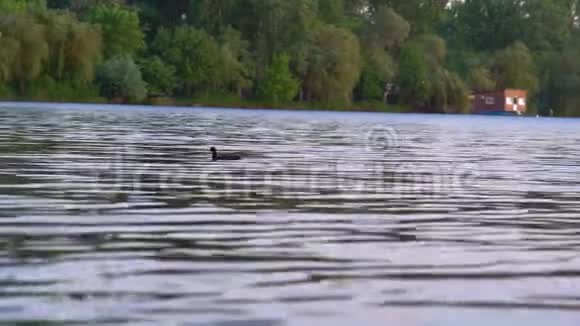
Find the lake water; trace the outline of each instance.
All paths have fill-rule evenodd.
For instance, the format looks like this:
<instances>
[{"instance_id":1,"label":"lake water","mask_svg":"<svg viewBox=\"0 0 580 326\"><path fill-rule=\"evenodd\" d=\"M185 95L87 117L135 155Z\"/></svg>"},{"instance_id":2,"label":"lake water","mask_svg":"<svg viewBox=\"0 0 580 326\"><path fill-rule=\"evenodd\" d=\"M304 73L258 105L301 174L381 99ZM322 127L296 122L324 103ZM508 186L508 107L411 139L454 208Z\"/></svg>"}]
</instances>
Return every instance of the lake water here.
<instances>
[{"instance_id":1,"label":"lake water","mask_svg":"<svg viewBox=\"0 0 580 326\"><path fill-rule=\"evenodd\" d=\"M25 321L46 325L93 323L107 325L357 325L580 325L580 120L495 117L162 108L0 103L0 323L11 325ZM245 155L240 162L210 162L209 146Z\"/></svg>"}]
</instances>

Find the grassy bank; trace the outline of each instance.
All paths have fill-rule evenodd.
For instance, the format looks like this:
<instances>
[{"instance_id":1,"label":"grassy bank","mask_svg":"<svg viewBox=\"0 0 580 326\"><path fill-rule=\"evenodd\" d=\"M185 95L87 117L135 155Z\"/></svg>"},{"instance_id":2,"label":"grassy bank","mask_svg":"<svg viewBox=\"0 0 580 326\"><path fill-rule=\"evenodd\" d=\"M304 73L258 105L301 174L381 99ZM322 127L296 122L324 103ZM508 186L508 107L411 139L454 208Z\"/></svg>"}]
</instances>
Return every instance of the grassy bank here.
<instances>
[{"instance_id":1,"label":"grassy bank","mask_svg":"<svg viewBox=\"0 0 580 326\"><path fill-rule=\"evenodd\" d=\"M389 105L379 102L365 102L343 103L327 103L305 102L272 103L261 101L256 101L240 99L235 97L199 97L190 100L186 99L179 99L175 101L176 105L181 106L208 107L241 108L254 109L258 108L263 109L284 109L307 110L342 111L379 112L401 113L409 112L411 111L402 106L394 105ZM155 103L150 103L154 105Z\"/></svg>"},{"instance_id":2,"label":"grassy bank","mask_svg":"<svg viewBox=\"0 0 580 326\"><path fill-rule=\"evenodd\" d=\"M278 109L309 110L340 111L369 112L408 113L413 111L400 105L390 105L378 102L333 103L290 102L284 103L270 103L261 101L247 100L234 97L222 97L202 96L204 97L184 98L160 97L151 98L143 103L126 103L129 104L138 104L156 106L201 107L224 108L261 109ZM70 98L59 98L40 96L31 98L16 96L0 96L0 101L33 102L77 103L96 104L117 104L102 97L96 97L84 98L80 97Z\"/></svg>"}]
</instances>

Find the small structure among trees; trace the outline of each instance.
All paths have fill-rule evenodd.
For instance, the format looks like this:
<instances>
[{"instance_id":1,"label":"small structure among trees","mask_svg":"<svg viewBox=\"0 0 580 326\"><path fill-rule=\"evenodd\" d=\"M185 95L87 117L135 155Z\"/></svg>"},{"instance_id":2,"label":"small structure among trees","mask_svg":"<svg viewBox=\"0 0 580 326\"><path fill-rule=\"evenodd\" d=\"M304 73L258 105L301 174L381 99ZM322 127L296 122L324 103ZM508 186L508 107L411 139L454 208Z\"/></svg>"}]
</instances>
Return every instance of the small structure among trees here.
<instances>
[{"instance_id":1,"label":"small structure among trees","mask_svg":"<svg viewBox=\"0 0 580 326\"><path fill-rule=\"evenodd\" d=\"M512 89L504 89L506 90L479 93L475 93L472 98L472 106L471 113L476 114L503 115L521 115L527 112L527 97L528 93L526 90Z\"/></svg>"}]
</instances>

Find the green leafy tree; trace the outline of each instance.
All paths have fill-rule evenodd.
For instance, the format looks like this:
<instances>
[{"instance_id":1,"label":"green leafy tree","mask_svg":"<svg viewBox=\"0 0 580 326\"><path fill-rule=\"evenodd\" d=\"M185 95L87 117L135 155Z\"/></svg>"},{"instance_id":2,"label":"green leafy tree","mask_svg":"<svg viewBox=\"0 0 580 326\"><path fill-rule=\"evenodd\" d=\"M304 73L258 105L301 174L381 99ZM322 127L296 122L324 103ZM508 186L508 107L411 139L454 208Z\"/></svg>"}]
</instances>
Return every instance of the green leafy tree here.
<instances>
[{"instance_id":1,"label":"green leafy tree","mask_svg":"<svg viewBox=\"0 0 580 326\"><path fill-rule=\"evenodd\" d=\"M219 68L221 57L221 51L216 41L206 33L191 27L185 26L181 26L172 30L162 29L159 31L153 42L154 53L158 54L164 61L176 68L179 83L182 87L183 94L189 96L193 95L194 91L208 91L214 89L219 89L223 87L223 82L216 73Z\"/></svg>"},{"instance_id":2,"label":"green leafy tree","mask_svg":"<svg viewBox=\"0 0 580 326\"><path fill-rule=\"evenodd\" d=\"M411 24L412 32L415 35L419 35L433 32L433 30L437 25L445 16L445 12L450 1L448 0L407 0L403 1L397 0L368 0L368 6L371 11L377 11L383 6L388 6L404 18Z\"/></svg>"},{"instance_id":3,"label":"green leafy tree","mask_svg":"<svg viewBox=\"0 0 580 326\"><path fill-rule=\"evenodd\" d=\"M428 65L419 46L415 44L411 44L404 47L399 58L399 68L398 85L400 89L400 93L403 103L409 104L413 107L426 107L431 96L431 87L428 76Z\"/></svg>"},{"instance_id":4,"label":"green leafy tree","mask_svg":"<svg viewBox=\"0 0 580 326\"><path fill-rule=\"evenodd\" d=\"M492 76L490 71L485 67L476 67L471 70L468 77L468 81L470 86L472 90L479 92L492 91L497 88L496 83Z\"/></svg>"},{"instance_id":5,"label":"green leafy tree","mask_svg":"<svg viewBox=\"0 0 580 326\"><path fill-rule=\"evenodd\" d=\"M384 97L386 89L386 82L384 82L379 74L369 66L365 66L362 71L360 80L355 89L355 99L363 101L382 101L386 99Z\"/></svg>"},{"instance_id":6,"label":"green leafy tree","mask_svg":"<svg viewBox=\"0 0 580 326\"><path fill-rule=\"evenodd\" d=\"M69 85L70 90L69 94L74 93L73 87L79 89L79 84L88 84L94 80L94 69L101 57L101 40L100 33L91 25L79 22L75 16L65 11L41 10L32 10L30 12L6 14L0 17L0 82L6 83L13 82L21 95L33 94L27 91L28 86L40 87L44 83L47 87L59 92L60 96L64 98L66 87L59 87L58 83ZM42 77L42 82L32 83L37 79Z\"/></svg>"},{"instance_id":7,"label":"green leafy tree","mask_svg":"<svg viewBox=\"0 0 580 326\"><path fill-rule=\"evenodd\" d=\"M0 12L20 12L22 13L30 11L37 11L46 10L47 7L46 0L0 0Z\"/></svg>"},{"instance_id":8,"label":"green leafy tree","mask_svg":"<svg viewBox=\"0 0 580 326\"><path fill-rule=\"evenodd\" d=\"M560 48L568 42L576 25L575 21L577 16L575 12L577 5L574 1L562 0L531 0L527 1L511 0L466 0L454 4L451 14L447 15L450 19L446 29L453 32L449 36L463 48L471 47L478 50L486 51L503 49L518 41L522 41L533 49L546 51L555 48Z\"/></svg>"},{"instance_id":9,"label":"green leafy tree","mask_svg":"<svg viewBox=\"0 0 580 326\"><path fill-rule=\"evenodd\" d=\"M147 95L147 91L146 84L143 80L140 70L131 57L125 56L119 56L108 60L101 65L98 71L97 77L97 81L100 87L102 95L110 99L123 99L124 102L131 102L138 103L143 101Z\"/></svg>"},{"instance_id":10,"label":"green leafy tree","mask_svg":"<svg viewBox=\"0 0 580 326\"><path fill-rule=\"evenodd\" d=\"M317 10L321 20L326 23L338 26L342 25L345 19L345 7L344 0L318 0L318 6Z\"/></svg>"},{"instance_id":11,"label":"green leafy tree","mask_svg":"<svg viewBox=\"0 0 580 326\"><path fill-rule=\"evenodd\" d=\"M175 67L166 63L160 58L155 56L142 60L140 65L142 70L143 80L147 83L149 92L150 94L163 95L171 95L178 86Z\"/></svg>"},{"instance_id":12,"label":"green leafy tree","mask_svg":"<svg viewBox=\"0 0 580 326\"><path fill-rule=\"evenodd\" d=\"M356 36L347 30L328 25L320 29L316 35L309 57L309 66L305 81L305 85L308 91L310 99L317 101L339 103L350 103L352 96L352 92L358 81L361 73L362 65L362 61L359 42Z\"/></svg>"},{"instance_id":13,"label":"green leafy tree","mask_svg":"<svg viewBox=\"0 0 580 326\"><path fill-rule=\"evenodd\" d=\"M306 57L313 34L320 22L317 16L317 2L310 0L295 0L291 1L283 0L241 0L235 2L231 24L242 33L243 38L251 41L254 56L257 68L257 75L259 79L264 72L263 67L268 67L276 53L287 53L291 59L291 64L295 72L300 75L305 74L305 67Z\"/></svg>"},{"instance_id":14,"label":"green leafy tree","mask_svg":"<svg viewBox=\"0 0 580 326\"><path fill-rule=\"evenodd\" d=\"M230 0L191 0L189 7L189 21L193 23L196 27L203 28L211 34L214 35L221 35L226 29L230 27L228 22L233 18L232 15L237 6Z\"/></svg>"},{"instance_id":15,"label":"green leafy tree","mask_svg":"<svg viewBox=\"0 0 580 326\"><path fill-rule=\"evenodd\" d=\"M38 22L44 26L45 37L49 47L49 59L44 69L50 76L56 80L69 80L75 82L87 83L93 81L95 74L95 68L102 58L102 41L101 34L95 26L83 22L79 22L75 16L69 12L57 11L50 10L37 14L36 18Z\"/></svg>"},{"instance_id":16,"label":"green leafy tree","mask_svg":"<svg viewBox=\"0 0 580 326\"><path fill-rule=\"evenodd\" d=\"M0 39L7 47L7 55L0 55L5 61L3 65L5 66L9 65L11 70L8 74L6 68L3 75L18 82L19 90L23 92L27 82L31 81L38 77L42 73L44 65L49 58L49 45L45 38L45 28L34 19L34 17L28 14L11 14L0 17Z\"/></svg>"},{"instance_id":17,"label":"green leafy tree","mask_svg":"<svg viewBox=\"0 0 580 326\"><path fill-rule=\"evenodd\" d=\"M298 80L294 78L289 68L289 57L286 55L276 55L272 63L266 72L265 79L261 81L259 92L261 99L275 103L283 103L292 101L296 96L298 92L299 86Z\"/></svg>"},{"instance_id":18,"label":"green leafy tree","mask_svg":"<svg viewBox=\"0 0 580 326\"><path fill-rule=\"evenodd\" d=\"M522 26L522 37L519 39L532 49L543 51L548 51L553 49L562 50L569 41L572 35L575 30L576 18L571 18L572 12L578 5L575 1L547 0L529 0L522 3L525 7L525 16L523 20L524 26Z\"/></svg>"},{"instance_id":19,"label":"green leafy tree","mask_svg":"<svg viewBox=\"0 0 580 326\"><path fill-rule=\"evenodd\" d=\"M18 58L20 51L20 42L16 39L4 36L0 34L0 49L2 49L0 52L0 84L3 84L12 81L16 72L14 68L15 65L18 64Z\"/></svg>"},{"instance_id":20,"label":"green leafy tree","mask_svg":"<svg viewBox=\"0 0 580 326\"><path fill-rule=\"evenodd\" d=\"M235 93L242 98L244 91L248 90L253 86L254 68L254 63L249 49L250 43L243 39L240 32L231 28L227 28L220 38L222 62L219 72L221 73L220 79L223 81L226 91Z\"/></svg>"},{"instance_id":21,"label":"green leafy tree","mask_svg":"<svg viewBox=\"0 0 580 326\"><path fill-rule=\"evenodd\" d=\"M455 4L453 8L452 19L449 29L453 31L450 35L459 46L463 48L472 47L476 50L494 50L504 48L521 37L521 32L523 13L523 8L518 5L518 0L465 0L464 2Z\"/></svg>"},{"instance_id":22,"label":"green leafy tree","mask_svg":"<svg viewBox=\"0 0 580 326\"><path fill-rule=\"evenodd\" d=\"M401 55L399 84L401 88L401 94L406 104L431 112L462 112L466 110L468 101L468 88L458 75L445 68L447 49L445 41L436 35L428 34L415 39L404 49Z\"/></svg>"},{"instance_id":23,"label":"green leafy tree","mask_svg":"<svg viewBox=\"0 0 580 326\"><path fill-rule=\"evenodd\" d=\"M372 46L379 47L387 49L391 49L400 47L408 37L410 32L410 24L402 17L390 8L386 6L380 6L377 11L373 13L371 22L369 20L369 26L366 32L367 37Z\"/></svg>"},{"instance_id":24,"label":"green leafy tree","mask_svg":"<svg viewBox=\"0 0 580 326\"><path fill-rule=\"evenodd\" d=\"M445 107L445 112L458 113L468 113L469 105L469 98L470 92L468 87L464 81L460 77L460 76L454 73L449 73L446 77L446 87L447 99Z\"/></svg>"},{"instance_id":25,"label":"green leafy tree","mask_svg":"<svg viewBox=\"0 0 580 326\"><path fill-rule=\"evenodd\" d=\"M551 76L545 86L548 99L547 107L544 113L549 113L550 110L554 110L557 115L564 116L580 116L580 61L577 59L580 54L580 50L576 48L570 48L561 53L555 54L550 61Z\"/></svg>"},{"instance_id":26,"label":"green leafy tree","mask_svg":"<svg viewBox=\"0 0 580 326\"><path fill-rule=\"evenodd\" d=\"M364 65L359 83L357 86L356 91L357 99L368 101L383 101L385 94L387 84L393 82L396 72L396 67L394 62L389 53L379 48L373 48L366 51L368 52L364 54Z\"/></svg>"},{"instance_id":27,"label":"green leafy tree","mask_svg":"<svg viewBox=\"0 0 580 326\"><path fill-rule=\"evenodd\" d=\"M69 10L81 15L85 14L92 8L101 5L124 5L128 2L125 0L45 0L50 8Z\"/></svg>"},{"instance_id":28,"label":"green leafy tree","mask_svg":"<svg viewBox=\"0 0 580 326\"><path fill-rule=\"evenodd\" d=\"M93 23L97 24L101 27L105 48L104 50L106 59L120 55L125 55L134 56L137 52L145 47L144 34L140 25L140 20L137 12L126 7L118 5L99 5L91 8L88 14L88 20Z\"/></svg>"},{"instance_id":29,"label":"green leafy tree","mask_svg":"<svg viewBox=\"0 0 580 326\"><path fill-rule=\"evenodd\" d=\"M519 88L527 90L532 97L539 91L539 79L537 75L536 66L534 59L529 49L522 43L518 42L505 49L497 52L492 59L491 70L499 88Z\"/></svg>"},{"instance_id":30,"label":"green leafy tree","mask_svg":"<svg viewBox=\"0 0 580 326\"><path fill-rule=\"evenodd\" d=\"M444 65L447 55L447 48L445 40L438 36L433 34L427 34L419 37L413 40L419 44L426 58L434 65Z\"/></svg>"}]
</instances>

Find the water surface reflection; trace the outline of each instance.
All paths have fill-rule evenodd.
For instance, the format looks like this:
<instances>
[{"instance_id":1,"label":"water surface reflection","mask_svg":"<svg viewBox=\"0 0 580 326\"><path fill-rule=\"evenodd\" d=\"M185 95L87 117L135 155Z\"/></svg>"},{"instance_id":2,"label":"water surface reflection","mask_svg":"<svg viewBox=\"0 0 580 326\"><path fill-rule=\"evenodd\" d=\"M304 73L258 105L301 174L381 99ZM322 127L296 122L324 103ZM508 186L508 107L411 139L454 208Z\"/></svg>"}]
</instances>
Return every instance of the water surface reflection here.
<instances>
[{"instance_id":1,"label":"water surface reflection","mask_svg":"<svg viewBox=\"0 0 580 326\"><path fill-rule=\"evenodd\" d=\"M3 105L0 111L0 322L135 324L221 325L390 324L429 325L546 324L577 325L580 320L575 313L580 307L580 233L579 122L575 120L273 111L100 107L68 105ZM209 146L245 153L244 161L210 163Z\"/></svg>"}]
</instances>

